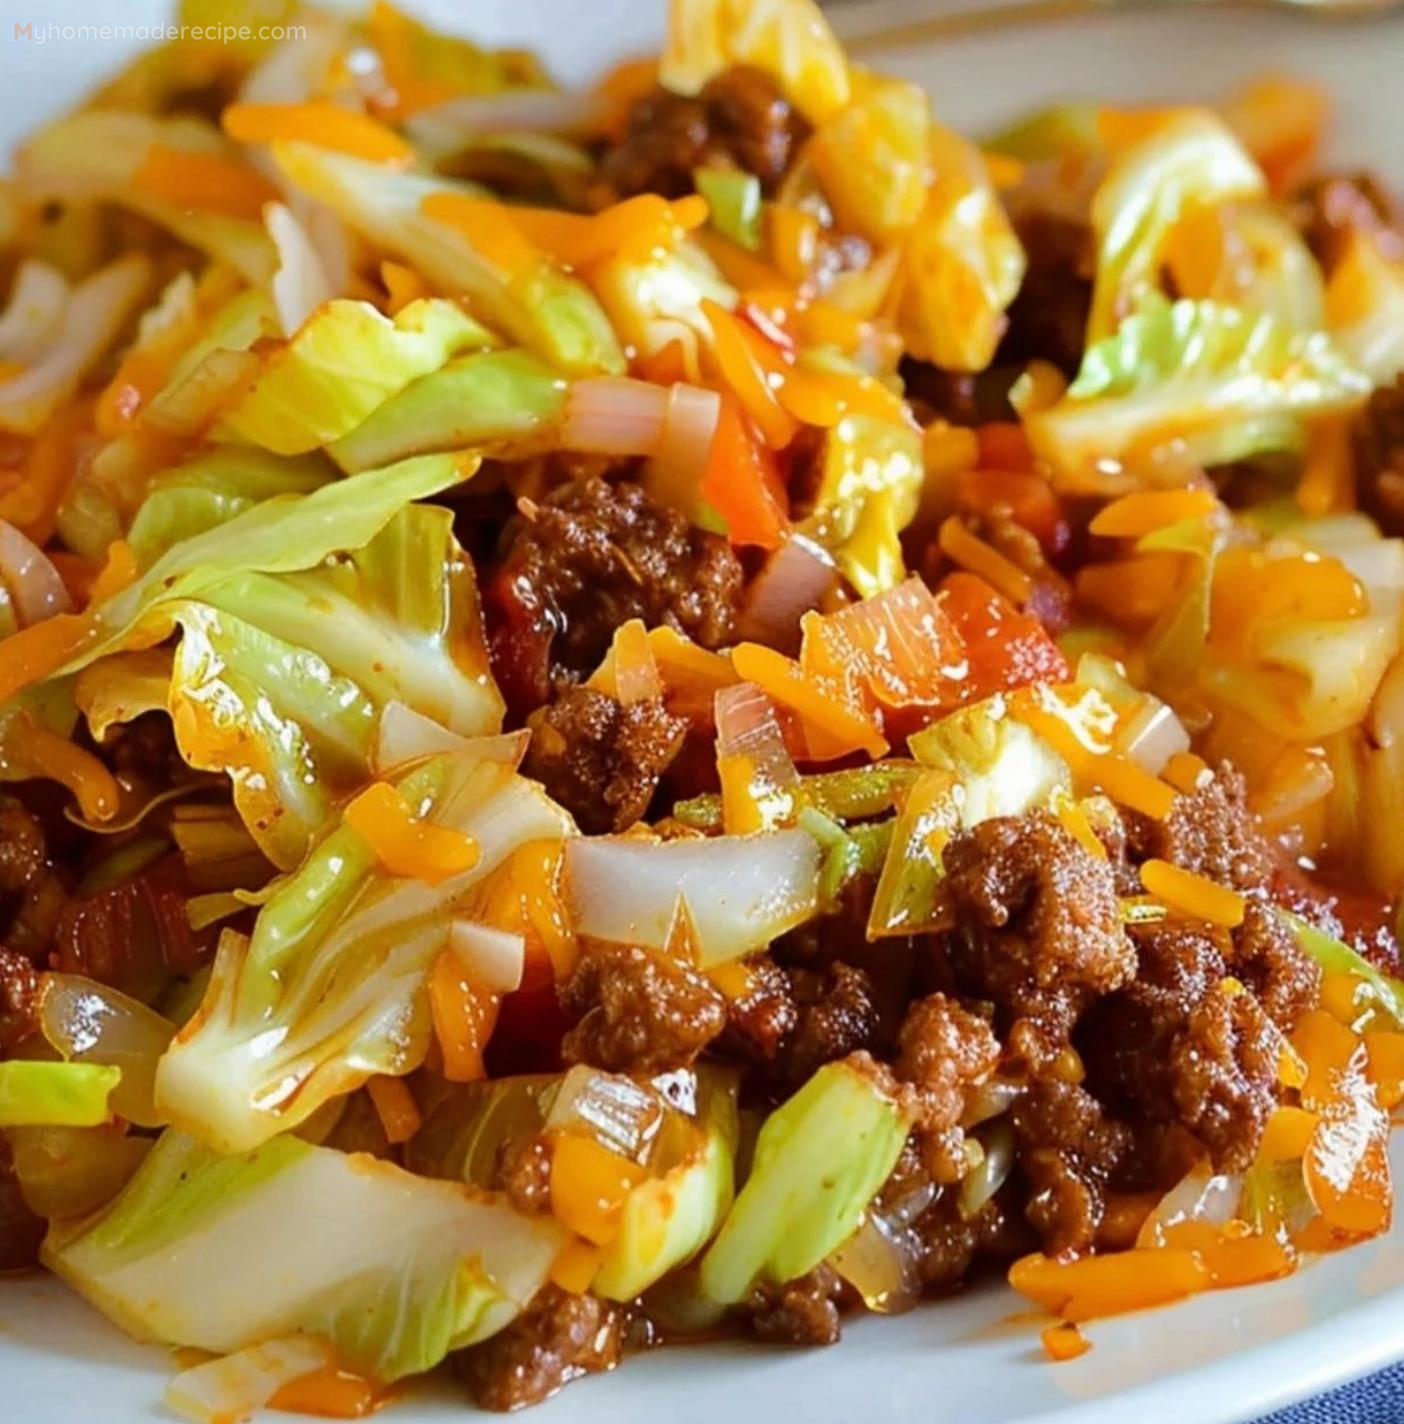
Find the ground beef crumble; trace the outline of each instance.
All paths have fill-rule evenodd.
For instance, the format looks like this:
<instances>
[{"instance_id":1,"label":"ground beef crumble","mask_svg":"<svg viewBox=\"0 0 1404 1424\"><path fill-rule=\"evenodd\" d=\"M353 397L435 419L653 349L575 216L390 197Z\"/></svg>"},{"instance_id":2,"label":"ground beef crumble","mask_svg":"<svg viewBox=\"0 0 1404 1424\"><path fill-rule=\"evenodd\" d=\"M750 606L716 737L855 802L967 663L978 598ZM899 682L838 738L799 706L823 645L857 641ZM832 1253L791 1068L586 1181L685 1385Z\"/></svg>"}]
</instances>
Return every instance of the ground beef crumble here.
<instances>
[{"instance_id":1,"label":"ground beef crumble","mask_svg":"<svg viewBox=\"0 0 1404 1424\"><path fill-rule=\"evenodd\" d=\"M847 1294L844 1282L831 1267L821 1265L803 1276L779 1285L764 1283L756 1287L738 1313L755 1337L768 1343L807 1346L829 1345L837 1342L841 1334L841 1303Z\"/></svg>"},{"instance_id":2,"label":"ground beef crumble","mask_svg":"<svg viewBox=\"0 0 1404 1424\"><path fill-rule=\"evenodd\" d=\"M580 681L600 664L618 626L633 618L673 628L711 649L732 639L743 578L740 562L724 539L693 527L684 515L655 503L638 485L589 477L558 486L537 503L528 502L504 533L503 554L483 593L494 670L508 703L521 716L550 700L552 693Z\"/></svg>"},{"instance_id":3,"label":"ground beef crumble","mask_svg":"<svg viewBox=\"0 0 1404 1424\"><path fill-rule=\"evenodd\" d=\"M696 97L681 96L659 88L638 101L631 112L622 141L604 156L603 177L622 195L650 192L676 198L693 190L693 171L700 167L737 168L756 176L766 191L772 191L786 172L809 131L807 124L786 100L773 79L761 69L736 65L713 77Z\"/></svg>"},{"instance_id":4,"label":"ground beef crumble","mask_svg":"<svg viewBox=\"0 0 1404 1424\"><path fill-rule=\"evenodd\" d=\"M28 1269L37 1264L39 1249L47 1229L47 1222L29 1210L15 1176L10 1147L0 1134L0 1274Z\"/></svg>"},{"instance_id":5,"label":"ground beef crumble","mask_svg":"<svg viewBox=\"0 0 1404 1424\"><path fill-rule=\"evenodd\" d=\"M1313 179L1293 193L1292 203L1295 221L1315 256L1328 273L1343 253L1347 236L1354 231L1370 232L1381 238L1392 256L1404 255L1404 229L1394 201L1373 175L1364 172L1353 174L1327 174Z\"/></svg>"},{"instance_id":6,"label":"ground beef crumble","mask_svg":"<svg viewBox=\"0 0 1404 1424\"><path fill-rule=\"evenodd\" d=\"M522 773L542 783L552 798L571 812L583 833L598 834L625 830L645 815L661 778L682 748L689 724L668 712L660 698L651 698L624 705L608 694L584 687L574 687L527 718L532 735Z\"/></svg>"},{"instance_id":7,"label":"ground beef crumble","mask_svg":"<svg viewBox=\"0 0 1404 1424\"><path fill-rule=\"evenodd\" d=\"M589 1294L574 1295L548 1284L521 1316L488 1340L459 1352L454 1358L456 1369L476 1406L499 1412L512 1411L547 1399L572 1379L616 1367L623 1353L628 1315L622 1307Z\"/></svg>"},{"instance_id":8,"label":"ground beef crumble","mask_svg":"<svg viewBox=\"0 0 1404 1424\"><path fill-rule=\"evenodd\" d=\"M0 944L0 1055L4 1055L36 1029L40 990L40 972L27 957Z\"/></svg>"},{"instance_id":9,"label":"ground beef crumble","mask_svg":"<svg viewBox=\"0 0 1404 1424\"><path fill-rule=\"evenodd\" d=\"M1353 435L1357 498L1361 508L1373 516L1387 536L1404 535L1404 374L1394 382L1373 392L1356 418Z\"/></svg>"},{"instance_id":10,"label":"ground beef crumble","mask_svg":"<svg viewBox=\"0 0 1404 1424\"><path fill-rule=\"evenodd\" d=\"M874 1048L880 1020L872 982L864 970L839 961L818 969L794 968L787 970L796 1022L779 1047L774 1067L775 1075L781 1085L790 1089L798 1088L822 1066L856 1052Z\"/></svg>"},{"instance_id":11,"label":"ground beef crumble","mask_svg":"<svg viewBox=\"0 0 1404 1424\"><path fill-rule=\"evenodd\" d=\"M634 946L602 945L587 951L561 991L562 1006L576 1021L561 1046L566 1063L587 1063L610 1071L657 1072L690 1066L700 1052L722 1032L727 1022L725 1001L715 987L695 969L672 958Z\"/></svg>"},{"instance_id":12,"label":"ground beef crumble","mask_svg":"<svg viewBox=\"0 0 1404 1424\"><path fill-rule=\"evenodd\" d=\"M1134 951L1121 925L1119 897L1110 864L1089 854L1050 816L1042 812L988 820L951 840L944 857L954 926L944 945L956 982L966 994L994 1002L1005 1038L1030 1055L1036 1071L1057 1057L1082 1011L1096 997L1121 987L1134 973Z\"/></svg>"}]
</instances>

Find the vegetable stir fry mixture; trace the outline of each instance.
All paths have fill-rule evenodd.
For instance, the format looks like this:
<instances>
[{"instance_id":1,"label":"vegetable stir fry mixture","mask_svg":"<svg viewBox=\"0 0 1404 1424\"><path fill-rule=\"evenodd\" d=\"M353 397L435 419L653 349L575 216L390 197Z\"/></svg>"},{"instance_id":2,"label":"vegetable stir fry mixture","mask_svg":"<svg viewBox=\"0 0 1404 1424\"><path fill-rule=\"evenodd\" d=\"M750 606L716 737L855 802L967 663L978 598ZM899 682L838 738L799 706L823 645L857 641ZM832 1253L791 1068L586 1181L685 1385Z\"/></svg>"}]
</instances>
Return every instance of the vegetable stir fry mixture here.
<instances>
[{"instance_id":1,"label":"vegetable stir fry mixture","mask_svg":"<svg viewBox=\"0 0 1404 1424\"><path fill-rule=\"evenodd\" d=\"M1404 234L1377 183L1316 168L1327 103L1302 82L1264 79L1212 108L1055 108L977 142L944 126L922 90L850 64L810 0L674 0L665 52L566 94L526 54L486 52L379 2L361 18L299 8L280 43L172 41L25 143L0 202L0 1080L0 1270L47 1266L133 1337L183 1349L170 1407L209 1424L267 1405L356 1418L445 1361L476 1403L510 1410L654 1344L721 1333L822 1346L857 1312L895 1313L992 1272L1044 1310L1052 1359L1087 1349L1097 1317L1275 1277L1390 1225L1389 1115L1404 1098L1404 1009L1395 915L1404 881ZM240 7L185 0L186 24Z\"/></svg>"}]
</instances>

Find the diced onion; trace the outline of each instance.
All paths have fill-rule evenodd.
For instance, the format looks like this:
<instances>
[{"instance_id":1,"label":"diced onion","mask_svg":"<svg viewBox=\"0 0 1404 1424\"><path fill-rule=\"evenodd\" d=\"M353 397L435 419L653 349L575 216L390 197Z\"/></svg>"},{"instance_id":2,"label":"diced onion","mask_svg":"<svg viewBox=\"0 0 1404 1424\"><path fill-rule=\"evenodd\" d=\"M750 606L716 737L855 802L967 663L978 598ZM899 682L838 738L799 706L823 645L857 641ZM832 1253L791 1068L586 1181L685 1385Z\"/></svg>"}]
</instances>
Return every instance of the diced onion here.
<instances>
[{"instance_id":1,"label":"diced onion","mask_svg":"<svg viewBox=\"0 0 1404 1424\"><path fill-rule=\"evenodd\" d=\"M975 1088L969 1096L961 1124L968 1128L999 1116L1008 1110L1026 1090L1022 1084L1004 1079L992 1078Z\"/></svg>"},{"instance_id":2,"label":"diced onion","mask_svg":"<svg viewBox=\"0 0 1404 1424\"><path fill-rule=\"evenodd\" d=\"M0 383L0 428L24 434L35 433L103 355L121 331L149 287L152 269L149 260L140 254L128 254L83 281L70 296L57 331L37 359L22 372Z\"/></svg>"},{"instance_id":3,"label":"diced onion","mask_svg":"<svg viewBox=\"0 0 1404 1424\"><path fill-rule=\"evenodd\" d=\"M449 944L475 986L496 993L511 993L521 986L525 961L525 942L523 936L470 920L455 920L451 926Z\"/></svg>"},{"instance_id":4,"label":"diced onion","mask_svg":"<svg viewBox=\"0 0 1404 1424\"><path fill-rule=\"evenodd\" d=\"M473 753L481 759L496 762L516 768L524 756L531 735L525 730L480 737L465 737L449 730L433 719L399 701L393 700L385 705L380 717L374 760L376 774L384 774L428 756L446 753Z\"/></svg>"},{"instance_id":5,"label":"diced onion","mask_svg":"<svg viewBox=\"0 0 1404 1424\"><path fill-rule=\"evenodd\" d=\"M706 968L763 948L778 935L813 916L817 903L820 847L801 829L755 834L655 842L632 837L575 837L566 843L568 903L578 932L587 937L664 949L673 935L680 902L685 908L701 965Z\"/></svg>"},{"instance_id":6,"label":"diced onion","mask_svg":"<svg viewBox=\"0 0 1404 1424\"><path fill-rule=\"evenodd\" d=\"M1003 1186L1013 1170L1016 1145L1012 1124L1002 1119L983 1131L980 1140L983 1152L979 1162L961 1181L957 1205L965 1220L973 1219Z\"/></svg>"},{"instance_id":7,"label":"diced onion","mask_svg":"<svg viewBox=\"0 0 1404 1424\"><path fill-rule=\"evenodd\" d=\"M602 376L578 380L569 387L560 442L569 450L616 456L656 454L661 445L669 403L669 389L650 382L624 377Z\"/></svg>"},{"instance_id":8,"label":"diced onion","mask_svg":"<svg viewBox=\"0 0 1404 1424\"><path fill-rule=\"evenodd\" d=\"M170 435L187 436L201 433L239 388L253 381L262 368L262 359L254 351L220 348L209 352L187 373L158 392L146 409L144 419L154 428Z\"/></svg>"},{"instance_id":9,"label":"diced onion","mask_svg":"<svg viewBox=\"0 0 1404 1424\"><path fill-rule=\"evenodd\" d=\"M1158 775L1172 756L1190 750L1189 734L1172 708L1155 698L1146 695L1137 709L1128 719L1118 738L1119 747L1129 757L1151 775Z\"/></svg>"},{"instance_id":10,"label":"diced onion","mask_svg":"<svg viewBox=\"0 0 1404 1424\"><path fill-rule=\"evenodd\" d=\"M599 100L588 91L563 91L540 88L518 88L496 94L455 98L415 113L406 127L416 142L422 137L438 147L448 147L453 134L459 134L466 140L485 133L536 132L560 134L591 127L599 113Z\"/></svg>"},{"instance_id":11,"label":"diced onion","mask_svg":"<svg viewBox=\"0 0 1404 1424\"><path fill-rule=\"evenodd\" d=\"M335 295L331 282L311 237L287 206L281 203L270 203L265 208L264 223L278 253L279 264L271 283L274 302L284 336L291 337L315 310Z\"/></svg>"},{"instance_id":12,"label":"diced onion","mask_svg":"<svg viewBox=\"0 0 1404 1424\"><path fill-rule=\"evenodd\" d=\"M4 520L0 520L0 584L9 594L21 625L28 626L68 610L72 604L66 588L51 561L25 534Z\"/></svg>"},{"instance_id":13,"label":"diced onion","mask_svg":"<svg viewBox=\"0 0 1404 1424\"><path fill-rule=\"evenodd\" d=\"M717 392L680 382L670 387L660 441L645 473L651 486L663 491L696 493L705 473L721 409L721 399Z\"/></svg>"},{"instance_id":14,"label":"diced onion","mask_svg":"<svg viewBox=\"0 0 1404 1424\"><path fill-rule=\"evenodd\" d=\"M765 829L793 820L801 789L800 778L786 746L772 700L754 683L742 682L718 690L714 697L718 767L725 773L728 762L744 758L745 777L741 780L722 775L723 818L725 830L737 832Z\"/></svg>"},{"instance_id":15,"label":"diced onion","mask_svg":"<svg viewBox=\"0 0 1404 1424\"><path fill-rule=\"evenodd\" d=\"M774 552L749 587L740 614L739 635L742 639L759 642L786 651L792 651L799 643L799 621L802 614L818 607L836 579L836 568L830 556L817 544L801 535L793 535Z\"/></svg>"},{"instance_id":16,"label":"diced onion","mask_svg":"<svg viewBox=\"0 0 1404 1424\"><path fill-rule=\"evenodd\" d=\"M614 1153L641 1164L646 1160L663 1121L664 1102L651 1088L626 1077L577 1064L566 1073L545 1121L546 1131L570 1131L582 1133Z\"/></svg>"},{"instance_id":17,"label":"diced onion","mask_svg":"<svg viewBox=\"0 0 1404 1424\"><path fill-rule=\"evenodd\" d=\"M285 1385L331 1366L335 1359L328 1345L304 1334L262 1343L187 1370L171 1381L165 1393L165 1404L176 1413L199 1424L230 1424L265 1406Z\"/></svg>"},{"instance_id":18,"label":"diced onion","mask_svg":"<svg viewBox=\"0 0 1404 1424\"><path fill-rule=\"evenodd\" d=\"M41 261L25 260L18 269L9 300L0 319L0 358L25 364L32 362L57 338L70 293L70 284L58 270Z\"/></svg>"},{"instance_id":19,"label":"diced onion","mask_svg":"<svg viewBox=\"0 0 1404 1424\"><path fill-rule=\"evenodd\" d=\"M1166 1229L1191 1222L1223 1226L1235 1216L1242 1191L1242 1180L1239 1176L1214 1174L1201 1166L1193 1169L1165 1195L1145 1220L1138 1234L1136 1245L1144 1248L1164 1246Z\"/></svg>"},{"instance_id":20,"label":"diced onion","mask_svg":"<svg viewBox=\"0 0 1404 1424\"><path fill-rule=\"evenodd\" d=\"M154 1108L153 1089L158 1063L175 1036L176 1026L154 1010L108 986L80 976L57 973L48 975L40 1009L40 1028L47 1042L69 1061L117 1066L123 1073L108 1102L115 1114L141 1127L165 1126L166 1118Z\"/></svg>"},{"instance_id":21,"label":"diced onion","mask_svg":"<svg viewBox=\"0 0 1404 1424\"><path fill-rule=\"evenodd\" d=\"M829 1259L829 1264L859 1293L868 1309L880 1314L898 1314L910 1309L919 1301L921 1290L918 1262L919 1247L910 1231L892 1226L880 1216L869 1214L855 1233Z\"/></svg>"}]
</instances>

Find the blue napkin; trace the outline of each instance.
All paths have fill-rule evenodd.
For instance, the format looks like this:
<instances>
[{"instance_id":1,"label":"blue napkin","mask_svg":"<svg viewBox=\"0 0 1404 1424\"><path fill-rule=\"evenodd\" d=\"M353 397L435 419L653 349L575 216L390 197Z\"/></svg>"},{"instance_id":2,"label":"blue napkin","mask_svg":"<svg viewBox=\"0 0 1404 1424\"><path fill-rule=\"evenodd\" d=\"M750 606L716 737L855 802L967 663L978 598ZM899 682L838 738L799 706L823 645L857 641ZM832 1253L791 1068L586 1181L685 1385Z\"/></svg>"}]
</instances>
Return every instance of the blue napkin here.
<instances>
[{"instance_id":1,"label":"blue napkin","mask_svg":"<svg viewBox=\"0 0 1404 1424\"><path fill-rule=\"evenodd\" d=\"M1404 1364L1399 1364L1371 1377L1331 1392L1316 1399L1291 1407L1264 1420L1260 1424L1400 1424L1404 1419Z\"/></svg>"}]
</instances>

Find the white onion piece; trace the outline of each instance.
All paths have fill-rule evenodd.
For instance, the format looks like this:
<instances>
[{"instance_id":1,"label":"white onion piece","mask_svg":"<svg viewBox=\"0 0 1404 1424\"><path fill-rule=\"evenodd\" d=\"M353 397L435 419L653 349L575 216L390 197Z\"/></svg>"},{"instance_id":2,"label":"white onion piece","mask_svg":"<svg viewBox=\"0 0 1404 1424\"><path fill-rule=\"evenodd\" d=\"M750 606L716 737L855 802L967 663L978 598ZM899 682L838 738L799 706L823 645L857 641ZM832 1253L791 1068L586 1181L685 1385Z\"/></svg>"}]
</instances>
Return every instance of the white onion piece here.
<instances>
[{"instance_id":1,"label":"white onion piece","mask_svg":"<svg viewBox=\"0 0 1404 1424\"><path fill-rule=\"evenodd\" d=\"M735 810L742 810L741 826L769 828L794 818L801 791L800 777L784 741L784 736L771 699L755 683L743 682L718 690L714 698L714 718L717 730L717 758L745 757L750 768L741 797L750 806L733 809L732 799L738 792L733 782L724 783L723 795L724 821L735 826ZM750 819L750 814L759 814L759 821Z\"/></svg>"},{"instance_id":2,"label":"white onion piece","mask_svg":"<svg viewBox=\"0 0 1404 1424\"><path fill-rule=\"evenodd\" d=\"M739 634L741 638L761 642L783 649L799 646L799 621L802 614L818 607L836 580L836 568L828 553L816 543L801 535L794 535L773 553L748 589L740 614Z\"/></svg>"},{"instance_id":3,"label":"white onion piece","mask_svg":"<svg viewBox=\"0 0 1404 1424\"><path fill-rule=\"evenodd\" d=\"M1145 696L1118 736L1121 751L1152 775L1158 775L1172 755L1190 750L1189 734L1172 708L1155 698Z\"/></svg>"},{"instance_id":4,"label":"white onion piece","mask_svg":"<svg viewBox=\"0 0 1404 1424\"><path fill-rule=\"evenodd\" d=\"M38 358L57 337L70 294L70 284L58 270L43 262L31 259L23 262L17 272L8 302L0 319L0 358L26 364Z\"/></svg>"},{"instance_id":5,"label":"white onion piece","mask_svg":"<svg viewBox=\"0 0 1404 1424\"><path fill-rule=\"evenodd\" d=\"M336 295L311 237L287 206L281 203L269 203L264 210L264 223L278 253L278 266L271 283L274 303L284 337L292 337L314 311Z\"/></svg>"},{"instance_id":6,"label":"white onion piece","mask_svg":"<svg viewBox=\"0 0 1404 1424\"><path fill-rule=\"evenodd\" d=\"M1142 1224L1135 1243L1139 1247L1158 1247L1166 1244L1165 1232L1171 1227L1190 1222L1200 1222L1221 1226L1234 1218L1242 1192L1242 1179L1236 1175L1212 1174L1203 1166L1192 1170L1164 1196Z\"/></svg>"},{"instance_id":7,"label":"white onion piece","mask_svg":"<svg viewBox=\"0 0 1404 1424\"><path fill-rule=\"evenodd\" d=\"M60 576L47 556L21 530L0 519L0 584L9 594L21 625L27 627L71 608L71 600Z\"/></svg>"},{"instance_id":8,"label":"white onion piece","mask_svg":"<svg viewBox=\"0 0 1404 1424\"><path fill-rule=\"evenodd\" d=\"M337 58L346 38L348 20L309 8L299 14L299 25L290 31L290 37L269 49L266 57L249 72L239 91L239 100L244 103L275 104L297 104L314 96Z\"/></svg>"},{"instance_id":9,"label":"white onion piece","mask_svg":"<svg viewBox=\"0 0 1404 1424\"><path fill-rule=\"evenodd\" d=\"M869 1214L854 1234L830 1256L828 1263L859 1293L868 1309L879 1314L897 1314L913 1308L920 1298L921 1285L918 1267L919 1246L910 1231L893 1227L880 1216Z\"/></svg>"},{"instance_id":10,"label":"white onion piece","mask_svg":"<svg viewBox=\"0 0 1404 1424\"><path fill-rule=\"evenodd\" d=\"M451 147L457 134L466 139L482 133L532 132L563 133L590 128L601 109L598 97L587 91L561 91L537 88L520 88L492 95L455 98L419 111L405 125L411 138L435 148Z\"/></svg>"},{"instance_id":11,"label":"white onion piece","mask_svg":"<svg viewBox=\"0 0 1404 1424\"><path fill-rule=\"evenodd\" d=\"M662 433L657 450L647 466L646 480L665 496L697 491L706 470L721 410L721 400L718 392L680 382L669 389Z\"/></svg>"},{"instance_id":12,"label":"white onion piece","mask_svg":"<svg viewBox=\"0 0 1404 1424\"><path fill-rule=\"evenodd\" d=\"M466 737L454 732L402 702L393 699L384 706L379 722L373 764L377 774L384 774L429 756L447 753L471 753L481 760L496 762L514 768L519 766L530 740L530 733L525 730L477 737Z\"/></svg>"},{"instance_id":13,"label":"white onion piece","mask_svg":"<svg viewBox=\"0 0 1404 1424\"><path fill-rule=\"evenodd\" d=\"M630 1078L577 1064L563 1078L544 1124L546 1131L570 1131L584 1134L619 1155L640 1163L645 1161L663 1121L664 1102L651 1088Z\"/></svg>"},{"instance_id":14,"label":"white onion piece","mask_svg":"<svg viewBox=\"0 0 1404 1424\"><path fill-rule=\"evenodd\" d=\"M29 435L37 431L107 350L149 288L152 270L149 260L138 253L118 259L79 284L68 301L59 328L39 358L18 375L0 383L0 428Z\"/></svg>"},{"instance_id":15,"label":"white onion piece","mask_svg":"<svg viewBox=\"0 0 1404 1424\"><path fill-rule=\"evenodd\" d=\"M1023 1084L993 1077L970 1092L962 1119L962 1126L969 1128L999 1116L1008 1110L1026 1091Z\"/></svg>"},{"instance_id":16,"label":"white onion piece","mask_svg":"<svg viewBox=\"0 0 1404 1424\"><path fill-rule=\"evenodd\" d=\"M764 947L780 934L811 917L816 910L820 851L818 844L801 829L754 834L653 842L632 837L579 837L566 842L567 898L577 931L586 937L663 949L672 935L680 905L685 907L701 966L706 969Z\"/></svg>"},{"instance_id":17,"label":"white onion piece","mask_svg":"<svg viewBox=\"0 0 1404 1424\"><path fill-rule=\"evenodd\" d=\"M176 1026L154 1010L108 986L80 976L56 973L48 975L40 1009L40 1027L46 1041L69 1061L119 1066L122 1078L109 1099L113 1113L140 1127L162 1127L168 1119L156 1109L152 1093L158 1064L176 1034Z\"/></svg>"},{"instance_id":18,"label":"white onion piece","mask_svg":"<svg viewBox=\"0 0 1404 1424\"><path fill-rule=\"evenodd\" d=\"M980 1138L983 1154L980 1161L961 1181L958 1198L958 1209L965 1220L973 1219L1006 1182L1014 1167L1016 1144L1012 1124L1006 1121L999 1121L984 1131Z\"/></svg>"},{"instance_id":19,"label":"white onion piece","mask_svg":"<svg viewBox=\"0 0 1404 1424\"><path fill-rule=\"evenodd\" d=\"M495 993L508 993L519 989L523 979L525 959L525 942L523 936L469 920L455 920L450 927L449 945L476 987Z\"/></svg>"},{"instance_id":20,"label":"white onion piece","mask_svg":"<svg viewBox=\"0 0 1404 1424\"><path fill-rule=\"evenodd\" d=\"M573 381L568 392L561 435L562 447L575 451L621 456L654 454L660 446L669 400L669 389L654 383L627 377L602 376Z\"/></svg>"},{"instance_id":21,"label":"white onion piece","mask_svg":"<svg viewBox=\"0 0 1404 1424\"><path fill-rule=\"evenodd\" d=\"M165 1389L165 1404L174 1412L199 1424L223 1424L247 1418L253 1411L263 1408L285 1386L335 1363L333 1353L325 1343L303 1334L254 1345L231 1355L201 1364L176 1376Z\"/></svg>"}]
</instances>

